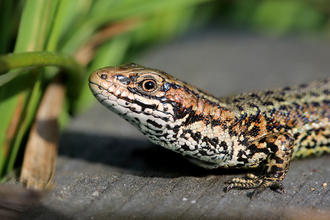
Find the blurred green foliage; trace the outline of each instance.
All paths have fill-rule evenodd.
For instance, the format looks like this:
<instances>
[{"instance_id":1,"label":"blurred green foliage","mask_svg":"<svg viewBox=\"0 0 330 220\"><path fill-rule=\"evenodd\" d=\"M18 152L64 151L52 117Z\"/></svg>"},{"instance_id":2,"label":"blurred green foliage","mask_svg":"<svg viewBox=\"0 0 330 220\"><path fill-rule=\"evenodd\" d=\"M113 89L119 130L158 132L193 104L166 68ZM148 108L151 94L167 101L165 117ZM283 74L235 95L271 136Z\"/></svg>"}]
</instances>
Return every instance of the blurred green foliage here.
<instances>
[{"instance_id":1,"label":"blurred green foliage","mask_svg":"<svg viewBox=\"0 0 330 220\"><path fill-rule=\"evenodd\" d=\"M279 36L287 34L306 34L311 33L316 34L329 33L330 1L326 0L266 0L262 1L258 0L238 1L230 1L232 2L225 1L220 3L219 12L220 18L225 19L232 25L236 25L240 27L251 28Z\"/></svg>"}]
</instances>

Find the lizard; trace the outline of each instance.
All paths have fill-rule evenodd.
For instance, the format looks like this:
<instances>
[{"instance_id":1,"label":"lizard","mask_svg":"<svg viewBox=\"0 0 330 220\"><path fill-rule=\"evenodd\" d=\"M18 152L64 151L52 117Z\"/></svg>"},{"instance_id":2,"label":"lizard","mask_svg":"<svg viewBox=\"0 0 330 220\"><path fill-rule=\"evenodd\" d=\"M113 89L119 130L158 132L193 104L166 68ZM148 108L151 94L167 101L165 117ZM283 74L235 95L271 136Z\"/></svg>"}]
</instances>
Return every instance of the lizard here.
<instances>
[{"instance_id":1,"label":"lizard","mask_svg":"<svg viewBox=\"0 0 330 220\"><path fill-rule=\"evenodd\" d=\"M261 169L262 173L258 174L247 173L244 177L233 178L226 182L226 192L233 188L242 189L253 189L252 198L267 188L285 191L281 182L288 172L291 160L330 152L330 79L318 80L299 85L255 92L250 92L232 96L218 98L170 75L160 70L149 68L133 63L129 63L120 66L104 67L93 72L89 78L89 86L93 94L98 101L112 111L122 117L142 132L151 142L181 154L194 164L209 169L222 168L255 169Z\"/></svg>"}]
</instances>

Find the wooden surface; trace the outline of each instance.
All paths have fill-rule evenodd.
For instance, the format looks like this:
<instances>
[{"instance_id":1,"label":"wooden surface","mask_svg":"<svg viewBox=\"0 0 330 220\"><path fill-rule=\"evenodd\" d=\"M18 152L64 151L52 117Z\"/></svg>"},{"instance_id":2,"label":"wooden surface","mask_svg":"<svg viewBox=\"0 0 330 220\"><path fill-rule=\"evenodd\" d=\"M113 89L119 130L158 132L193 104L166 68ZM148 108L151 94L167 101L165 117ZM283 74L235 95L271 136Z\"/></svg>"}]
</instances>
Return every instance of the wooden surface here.
<instances>
[{"instance_id":1,"label":"wooden surface","mask_svg":"<svg viewBox=\"0 0 330 220\"><path fill-rule=\"evenodd\" d=\"M56 188L37 205L26 211L21 219L312 219L330 219L330 155L292 162L289 173L283 182L286 190L285 194L268 189L252 201L249 196L252 190L233 190L226 194L224 191L225 181L233 177L243 175L245 171L233 170L205 170L192 165L179 155L151 144L132 126L96 102L94 106L85 114L73 119L70 125L62 134L55 176ZM321 42L292 39L270 39L249 34L213 31L204 31L154 49L135 62L148 66L158 68L200 87L214 94L223 95L243 91L304 82L313 79L329 76L330 64L330 47ZM323 183L329 184L324 188Z\"/></svg>"}]
</instances>

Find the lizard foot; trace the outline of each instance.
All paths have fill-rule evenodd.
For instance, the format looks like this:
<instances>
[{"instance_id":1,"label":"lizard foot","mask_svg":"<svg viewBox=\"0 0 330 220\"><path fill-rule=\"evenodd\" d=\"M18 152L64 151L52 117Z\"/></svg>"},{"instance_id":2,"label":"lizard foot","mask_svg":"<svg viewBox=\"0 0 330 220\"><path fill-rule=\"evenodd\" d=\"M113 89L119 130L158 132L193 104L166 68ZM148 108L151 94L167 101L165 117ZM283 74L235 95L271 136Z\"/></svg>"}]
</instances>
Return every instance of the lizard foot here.
<instances>
[{"instance_id":1,"label":"lizard foot","mask_svg":"<svg viewBox=\"0 0 330 220\"><path fill-rule=\"evenodd\" d=\"M255 189L252 194L251 198L254 199L257 194L263 191L267 188L269 187L274 190L278 189L282 190L283 193L285 193L284 186L283 188L282 184L278 183L275 178L262 176L258 176L253 174L246 174L246 176L242 178L233 178L227 181L226 184L230 184L226 187L226 193L230 190L235 188L238 189Z\"/></svg>"},{"instance_id":2,"label":"lizard foot","mask_svg":"<svg viewBox=\"0 0 330 220\"><path fill-rule=\"evenodd\" d=\"M285 192L283 187L280 183L284 178L289 169L290 162L293 150L294 139L291 134L279 132L279 133L270 134L256 141L250 145L247 149L257 155L260 153L259 156L266 153L267 157L264 158L263 175L259 175L249 174L242 178L234 178L228 181L227 182L228 186L226 192L234 188L241 189L255 189L252 194L252 198L269 187L272 189L280 189Z\"/></svg>"}]
</instances>

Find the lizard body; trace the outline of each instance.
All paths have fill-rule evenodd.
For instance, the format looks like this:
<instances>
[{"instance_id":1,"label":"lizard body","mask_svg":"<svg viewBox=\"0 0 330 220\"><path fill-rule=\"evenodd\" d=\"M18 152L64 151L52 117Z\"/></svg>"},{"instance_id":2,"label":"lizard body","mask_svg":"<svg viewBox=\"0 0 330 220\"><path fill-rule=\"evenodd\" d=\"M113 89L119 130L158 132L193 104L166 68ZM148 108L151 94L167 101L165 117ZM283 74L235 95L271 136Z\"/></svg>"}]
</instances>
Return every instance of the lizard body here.
<instances>
[{"instance_id":1,"label":"lizard body","mask_svg":"<svg viewBox=\"0 0 330 220\"><path fill-rule=\"evenodd\" d=\"M243 178L234 178L229 181L227 189L236 188L244 189L255 188L254 195L269 187L285 191L280 182L287 174L291 159L306 157L310 155L319 155L325 152L330 152L330 80L326 79L295 86L257 92L244 93L236 96L217 98L162 71L145 67L133 63L114 67L107 67L94 71L89 79L90 88L97 100L114 112L120 115L136 127L154 143L181 154L188 158L192 162L207 169L222 168L262 168L264 172L260 175L248 174Z\"/></svg>"}]
</instances>

